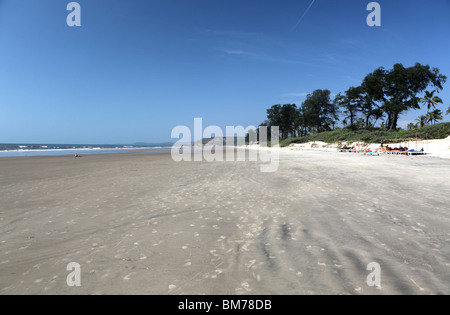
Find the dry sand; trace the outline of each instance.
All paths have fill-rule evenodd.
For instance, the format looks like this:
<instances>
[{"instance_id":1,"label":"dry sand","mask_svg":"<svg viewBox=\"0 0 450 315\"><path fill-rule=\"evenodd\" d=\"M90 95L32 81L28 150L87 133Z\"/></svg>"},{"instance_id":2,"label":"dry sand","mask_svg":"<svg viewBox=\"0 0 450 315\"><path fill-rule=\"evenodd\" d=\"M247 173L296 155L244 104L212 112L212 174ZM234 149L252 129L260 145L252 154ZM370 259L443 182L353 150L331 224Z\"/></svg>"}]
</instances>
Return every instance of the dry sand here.
<instances>
[{"instance_id":1,"label":"dry sand","mask_svg":"<svg viewBox=\"0 0 450 315\"><path fill-rule=\"evenodd\" d=\"M274 173L261 173L257 163L249 162L203 163L174 163L168 154L129 154L88 156L78 159L68 157L0 158L0 294L440 294L450 294L450 160L426 157L383 156L373 157L342 153L309 151L287 152L282 151L280 169ZM381 267L381 289L370 287L366 284L367 264L377 262ZM75 261L81 265L81 287L68 287L66 265Z\"/></svg>"}]
</instances>

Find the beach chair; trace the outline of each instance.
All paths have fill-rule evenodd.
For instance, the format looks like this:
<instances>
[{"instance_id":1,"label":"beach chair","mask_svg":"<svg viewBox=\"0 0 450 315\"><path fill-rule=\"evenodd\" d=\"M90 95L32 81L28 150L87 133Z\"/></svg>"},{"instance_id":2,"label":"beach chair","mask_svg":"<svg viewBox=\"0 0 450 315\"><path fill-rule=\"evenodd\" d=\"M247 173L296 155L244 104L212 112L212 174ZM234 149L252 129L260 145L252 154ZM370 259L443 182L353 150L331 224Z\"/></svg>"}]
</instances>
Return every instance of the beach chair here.
<instances>
[{"instance_id":1,"label":"beach chair","mask_svg":"<svg viewBox=\"0 0 450 315\"><path fill-rule=\"evenodd\" d=\"M374 149L376 150L373 150L369 152L366 153L366 155L377 156L381 155L380 154L379 150L378 149Z\"/></svg>"},{"instance_id":2,"label":"beach chair","mask_svg":"<svg viewBox=\"0 0 450 315\"><path fill-rule=\"evenodd\" d=\"M423 149L422 147L419 151L413 150L408 150L406 153L406 155L410 156L419 155L426 155L426 154Z\"/></svg>"}]
</instances>

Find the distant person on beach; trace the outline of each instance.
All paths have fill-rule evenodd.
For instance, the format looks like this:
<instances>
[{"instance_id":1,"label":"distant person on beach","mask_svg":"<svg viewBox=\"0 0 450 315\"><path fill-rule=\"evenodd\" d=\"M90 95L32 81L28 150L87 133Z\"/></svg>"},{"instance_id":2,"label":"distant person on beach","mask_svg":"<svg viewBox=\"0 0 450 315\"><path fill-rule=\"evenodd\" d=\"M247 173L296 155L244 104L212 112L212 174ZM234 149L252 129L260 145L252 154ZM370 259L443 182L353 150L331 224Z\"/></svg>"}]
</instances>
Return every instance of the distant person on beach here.
<instances>
[{"instance_id":1,"label":"distant person on beach","mask_svg":"<svg viewBox=\"0 0 450 315\"><path fill-rule=\"evenodd\" d=\"M76 153L74 156L76 158L80 157L80 155Z\"/></svg>"}]
</instances>

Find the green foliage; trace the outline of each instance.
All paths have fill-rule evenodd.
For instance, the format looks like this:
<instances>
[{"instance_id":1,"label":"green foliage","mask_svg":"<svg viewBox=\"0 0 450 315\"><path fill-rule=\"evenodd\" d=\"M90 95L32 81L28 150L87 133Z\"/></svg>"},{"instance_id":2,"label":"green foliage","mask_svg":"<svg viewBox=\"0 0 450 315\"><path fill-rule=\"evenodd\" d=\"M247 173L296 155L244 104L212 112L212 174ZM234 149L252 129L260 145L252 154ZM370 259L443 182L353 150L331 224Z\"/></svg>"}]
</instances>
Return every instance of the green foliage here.
<instances>
[{"instance_id":1,"label":"green foliage","mask_svg":"<svg viewBox=\"0 0 450 315\"><path fill-rule=\"evenodd\" d=\"M280 128L280 132L282 139L286 139L290 135L295 135L300 123L300 112L295 104L286 104L282 106L280 105L275 105L267 110L267 115L268 121L264 124L267 126L277 126Z\"/></svg>"},{"instance_id":2,"label":"green foliage","mask_svg":"<svg viewBox=\"0 0 450 315\"><path fill-rule=\"evenodd\" d=\"M345 92L345 96L340 93L335 97L334 103L338 106L342 108L345 116L343 121L344 125L347 125L349 121L350 125L349 126L351 130L355 130L355 120L357 116L359 108L357 102L355 102L354 98L352 98L350 90L349 90ZM353 87L350 89L354 89Z\"/></svg>"},{"instance_id":3,"label":"green foliage","mask_svg":"<svg viewBox=\"0 0 450 315\"><path fill-rule=\"evenodd\" d=\"M331 130L337 119L338 107L336 103L331 101L331 93L328 89L322 90L319 89L310 94L308 94L306 100L302 104L302 109L304 124L314 133Z\"/></svg>"},{"instance_id":4,"label":"green foliage","mask_svg":"<svg viewBox=\"0 0 450 315\"><path fill-rule=\"evenodd\" d=\"M418 125L411 122L411 123L408 124L407 129L409 131L417 130L418 129Z\"/></svg>"},{"instance_id":5,"label":"green foliage","mask_svg":"<svg viewBox=\"0 0 450 315\"><path fill-rule=\"evenodd\" d=\"M331 100L331 92L327 90L316 90L307 96L306 100L298 108L295 104L275 105L267 110L267 120L260 126L279 126L282 142L290 144L293 138L303 142L314 140L328 141L359 140L377 142L385 137L392 138L398 132L397 137L402 136L402 132L416 132L430 124L435 124L443 119L443 113L435 106L444 102L434 94L442 89L447 77L440 73L439 69L417 63L412 67L405 68L402 64L398 63L390 71L381 67L366 76L359 87L351 87L346 91L337 95L334 100ZM419 117L416 124L410 123L406 131L397 128L398 120L401 114L411 109L420 109L420 103L424 103L428 110L426 115ZM344 115L343 119L344 129L336 130L338 120L339 108L341 108ZM435 134L437 137L446 132L438 128L431 131L441 130ZM381 128L374 129L380 119L382 119ZM436 87L433 91L425 91L429 86ZM423 98L418 97L422 92L426 92ZM450 107L446 113L450 115ZM259 129L255 132L259 134Z\"/></svg>"},{"instance_id":6,"label":"green foliage","mask_svg":"<svg viewBox=\"0 0 450 315\"><path fill-rule=\"evenodd\" d=\"M421 98L419 102L422 103L427 106L427 114L430 112L431 108L436 109L436 105L438 104L442 104L443 103L442 99L436 96L434 96L434 93L437 91L435 90L431 91L427 91L425 92L425 96L422 98Z\"/></svg>"},{"instance_id":7,"label":"green foliage","mask_svg":"<svg viewBox=\"0 0 450 315\"><path fill-rule=\"evenodd\" d=\"M328 143L332 143L348 141L361 141L367 143L396 142L389 140L396 139L406 139L410 138L431 139L444 139L450 136L450 123L439 123L441 124L430 125L412 130L384 131L379 128L370 130L365 129L353 131L347 128L321 133L304 137L286 139L286 140L280 142L280 146L288 146L293 143L304 143L312 141L322 141Z\"/></svg>"},{"instance_id":8,"label":"green foliage","mask_svg":"<svg viewBox=\"0 0 450 315\"><path fill-rule=\"evenodd\" d=\"M436 124L437 122L442 120L443 119L443 115L441 110L437 109L436 109L433 111L428 113L427 118L428 118L428 122L432 124Z\"/></svg>"},{"instance_id":9,"label":"green foliage","mask_svg":"<svg viewBox=\"0 0 450 315\"><path fill-rule=\"evenodd\" d=\"M383 117L383 112L380 106L378 106L374 100L374 96L370 95L368 91L365 86L362 85L358 87L352 87L344 93L345 94L351 106L364 117L363 126L358 126L355 128L370 128L371 125L375 125L378 120ZM352 130L354 129L353 124L351 124ZM373 123L370 119L374 118ZM357 122L360 123L360 121Z\"/></svg>"},{"instance_id":10,"label":"green foliage","mask_svg":"<svg viewBox=\"0 0 450 315\"><path fill-rule=\"evenodd\" d=\"M337 118L338 107L330 98L331 92L328 90L317 90L308 96L299 109L295 104L275 105L267 110L267 120L260 126L278 126L280 129L281 138L285 139L290 136L294 137L296 136L305 135L309 132L318 132L332 130L335 126Z\"/></svg>"},{"instance_id":11,"label":"green foliage","mask_svg":"<svg viewBox=\"0 0 450 315\"><path fill-rule=\"evenodd\" d=\"M401 113L410 109L420 109L419 102L422 100L417 96L424 91L427 87L432 86L441 91L446 81L447 77L441 74L438 68L431 68L427 65L422 65L419 63L412 67L406 68L400 63L394 65L393 70L386 70L382 67L367 75L363 82L362 86L364 89L373 100L380 103L388 118L387 125L388 129L392 130L396 130L399 116Z\"/></svg>"},{"instance_id":12,"label":"green foliage","mask_svg":"<svg viewBox=\"0 0 450 315\"><path fill-rule=\"evenodd\" d=\"M427 125L428 123L428 119L427 115L421 115L421 117L420 115L416 121L418 122L417 126L421 128Z\"/></svg>"}]
</instances>

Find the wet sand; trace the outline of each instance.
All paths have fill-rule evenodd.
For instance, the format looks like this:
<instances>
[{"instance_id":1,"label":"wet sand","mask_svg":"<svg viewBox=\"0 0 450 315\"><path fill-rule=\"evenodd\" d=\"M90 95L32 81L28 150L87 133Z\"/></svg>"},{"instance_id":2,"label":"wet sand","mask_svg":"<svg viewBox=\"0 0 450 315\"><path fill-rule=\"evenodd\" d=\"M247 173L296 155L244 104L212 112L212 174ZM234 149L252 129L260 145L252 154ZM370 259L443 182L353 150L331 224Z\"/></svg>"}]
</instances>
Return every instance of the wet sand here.
<instances>
[{"instance_id":1,"label":"wet sand","mask_svg":"<svg viewBox=\"0 0 450 315\"><path fill-rule=\"evenodd\" d=\"M281 153L280 169L274 173L261 173L258 163L248 162L202 163L198 162L175 163L168 154L130 154L86 156L78 159L70 157L0 158L0 294L444 294L450 294L450 160L426 157L381 156L373 157L331 152L299 151ZM381 267L381 288L369 287L366 282L367 264L377 262ZM69 287L66 282L67 266L72 261L81 265L81 287Z\"/></svg>"}]
</instances>

